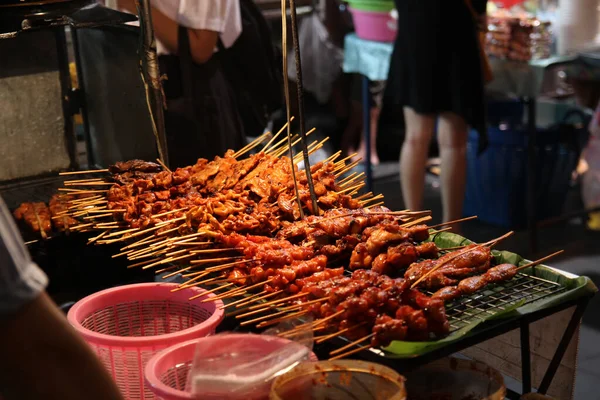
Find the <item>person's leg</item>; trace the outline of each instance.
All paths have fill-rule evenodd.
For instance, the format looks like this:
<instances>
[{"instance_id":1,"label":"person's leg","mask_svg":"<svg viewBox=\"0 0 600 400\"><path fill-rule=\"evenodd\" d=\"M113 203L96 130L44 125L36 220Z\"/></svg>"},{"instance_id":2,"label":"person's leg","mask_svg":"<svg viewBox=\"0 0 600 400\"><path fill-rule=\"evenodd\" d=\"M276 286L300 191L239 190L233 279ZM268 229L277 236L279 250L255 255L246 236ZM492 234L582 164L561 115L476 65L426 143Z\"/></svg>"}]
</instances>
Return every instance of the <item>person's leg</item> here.
<instances>
[{"instance_id":1,"label":"person's leg","mask_svg":"<svg viewBox=\"0 0 600 400\"><path fill-rule=\"evenodd\" d=\"M464 119L456 114L452 113L444 113L440 115L438 127L438 141L440 149L442 171L441 174L441 182L443 213L443 218L444 222L450 221L456 219L461 218L463 209L466 181L466 170L467 166L466 155L466 147L468 132L468 127Z\"/></svg>"},{"instance_id":2,"label":"person's leg","mask_svg":"<svg viewBox=\"0 0 600 400\"><path fill-rule=\"evenodd\" d=\"M400 157L400 171L401 185L405 207L414 210L420 210L423 206L423 198L425 175L425 169L429 148L433 134L435 123L435 115L425 115L416 113L412 108L405 107L404 112L406 129Z\"/></svg>"}]
</instances>

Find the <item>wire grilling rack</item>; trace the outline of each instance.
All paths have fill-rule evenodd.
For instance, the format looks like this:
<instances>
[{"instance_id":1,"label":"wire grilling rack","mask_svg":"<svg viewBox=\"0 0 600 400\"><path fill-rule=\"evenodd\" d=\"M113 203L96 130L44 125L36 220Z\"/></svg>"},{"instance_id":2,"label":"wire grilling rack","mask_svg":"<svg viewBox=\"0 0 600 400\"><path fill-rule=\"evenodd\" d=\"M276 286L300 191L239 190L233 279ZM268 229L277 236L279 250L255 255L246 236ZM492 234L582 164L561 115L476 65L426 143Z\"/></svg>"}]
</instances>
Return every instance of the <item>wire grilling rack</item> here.
<instances>
[{"instance_id":1,"label":"wire grilling rack","mask_svg":"<svg viewBox=\"0 0 600 400\"><path fill-rule=\"evenodd\" d=\"M461 298L446 305L446 312L451 328L451 333L472 323L487 319L502 312L519 303L528 304L555 294L563 292L567 289L557 283L546 280L528 274L520 273L510 280L499 284L491 285L480 291L470 296Z\"/></svg>"}]
</instances>

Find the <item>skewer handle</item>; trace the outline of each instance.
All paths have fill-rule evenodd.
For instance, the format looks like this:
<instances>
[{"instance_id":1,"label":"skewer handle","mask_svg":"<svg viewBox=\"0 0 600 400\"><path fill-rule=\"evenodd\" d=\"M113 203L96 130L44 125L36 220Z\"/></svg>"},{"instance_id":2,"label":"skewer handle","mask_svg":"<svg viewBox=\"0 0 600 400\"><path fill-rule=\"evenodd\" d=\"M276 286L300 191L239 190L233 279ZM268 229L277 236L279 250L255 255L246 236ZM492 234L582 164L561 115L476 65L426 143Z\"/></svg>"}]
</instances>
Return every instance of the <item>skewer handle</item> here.
<instances>
[{"instance_id":1,"label":"skewer handle","mask_svg":"<svg viewBox=\"0 0 600 400\"><path fill-rule=\"evenodd\" d=\"M564 250L561 250L544 257L532 262L517 268L517 271L523 270L523 269L537 266L550 259L564 252Z\"/></svg>"}]
</instances>

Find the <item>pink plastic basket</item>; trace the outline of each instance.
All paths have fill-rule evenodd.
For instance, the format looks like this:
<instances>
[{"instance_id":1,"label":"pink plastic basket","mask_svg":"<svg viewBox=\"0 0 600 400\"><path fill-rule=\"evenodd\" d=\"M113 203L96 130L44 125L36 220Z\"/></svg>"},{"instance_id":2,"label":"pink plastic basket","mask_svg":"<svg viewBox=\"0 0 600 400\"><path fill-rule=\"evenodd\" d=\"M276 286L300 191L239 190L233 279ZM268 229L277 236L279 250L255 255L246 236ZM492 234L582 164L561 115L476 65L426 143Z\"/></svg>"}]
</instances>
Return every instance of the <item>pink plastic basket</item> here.
<instances>
[{"instance_id":1,"label":"pink plastic basket","mask_svg":"<svg viewBox=\"0 0 600 400\"><path fill-rule=\"evenodd\" d=\"M356 35L362 39L381 42L393 42L395 39L397 31L397 21L393 16L391 12L367 11L358 10L351 7L350 8L353 18Z\"/></svg>"},{"instance_id":2,"label":"pink plastic basket","mask_svg":"<svg viewBox=\"0 0 600 400\"><path fill-rule=\"evenodd\" d=\"M185 391L195 351L200 340L191 340L168 348L152 357L146 366L145 371L146 382L158 399L163 400L189 400L194 398L191 393ZM291 342L286 339L269 336L250 334L225 334L202 339L213 342L211 346L217 353L221 343L232 341L243 341L251 347L260 347L267 354ZM318 361L315 354L311 352L310 361Z\"/></svg>"},{"instance_id":3,"label":"pink plastic basket","mask_svg":"<svg viewBox=\"0 0 600 400\"><path fill-rule=\"evenodd\" d=\"M170 292L178 285L166 283L146 283L122 286L102 291L89 296L76 303L68 313L69 321L93 349L111 374L126 399L154 399L154 395L144 383L144 366L153 355L169 346L189 340L211 335L224 316L223 310L218 309L224 304L219 300L200 304L201 299L215 296L211 293L190 302L188 298L206 292L199 288L190 288L175 292Z\"/></svg>"}]
</instances>

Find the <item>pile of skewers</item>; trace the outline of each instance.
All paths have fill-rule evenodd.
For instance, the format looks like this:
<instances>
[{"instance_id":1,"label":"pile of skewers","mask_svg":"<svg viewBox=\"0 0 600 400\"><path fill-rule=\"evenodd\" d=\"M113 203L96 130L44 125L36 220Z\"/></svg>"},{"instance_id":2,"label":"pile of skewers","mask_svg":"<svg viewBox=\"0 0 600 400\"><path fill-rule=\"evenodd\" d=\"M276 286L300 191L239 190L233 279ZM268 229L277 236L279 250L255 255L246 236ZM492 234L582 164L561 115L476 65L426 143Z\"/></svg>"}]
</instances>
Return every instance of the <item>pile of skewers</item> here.
<instances>
[{"instance_id":1,"label":"pile of skewers","mask_svg":"<svg viewBox=\"0 0 600 400\"><path fill-rule=\"evenodd\" d=\"M25 203L15 211L15 216L44 238L55 228L60 231L95 231L101 233L89 239L90 244L126 243L114 257L126 257L131 263L130 267L154 268L166 278L180 273L186 280L178 289L208 284L217 295L213 299L229 299L227 308L235 307L242 324L264 328L300 318L313 318L282 335L292 336L306 330L321 332L318 343L342 335L356 341L332 353L339 359L351 345L370 341L350 353L370 347L386 346L393 340L430 340L448 335L450 329L443 303L475 292L490 284L509 280L520 270L516 266L505 264L495 266L491 248L510 233L487 243L470 245L452 249L439 249L431 239L432 235L448 230L424 224L431 219L429 212L392 211L382 206L382 196L358 195L364 174L349 173L356 163L350 163L338 153L304 171L297 168L301 155L291 159L283 156L290 149L283 140L275 143L276 135L258 152L244 159L239 158L270 137L265 135L237 152L231 151L211 161L200 158L195 165L172 171L160 163L135 160L118 163L101 172L110 177L70 180L50 202L49 208L42 203ZM324 145L322 141L308 146L308 152L314 151Z\"/></svg>"}]
</instances>

